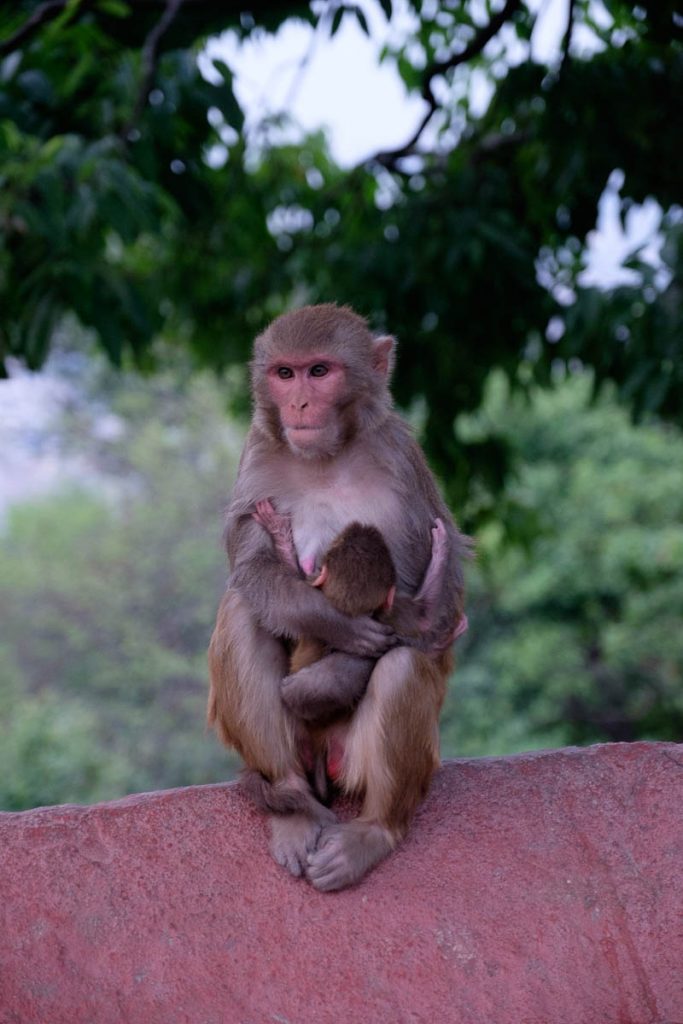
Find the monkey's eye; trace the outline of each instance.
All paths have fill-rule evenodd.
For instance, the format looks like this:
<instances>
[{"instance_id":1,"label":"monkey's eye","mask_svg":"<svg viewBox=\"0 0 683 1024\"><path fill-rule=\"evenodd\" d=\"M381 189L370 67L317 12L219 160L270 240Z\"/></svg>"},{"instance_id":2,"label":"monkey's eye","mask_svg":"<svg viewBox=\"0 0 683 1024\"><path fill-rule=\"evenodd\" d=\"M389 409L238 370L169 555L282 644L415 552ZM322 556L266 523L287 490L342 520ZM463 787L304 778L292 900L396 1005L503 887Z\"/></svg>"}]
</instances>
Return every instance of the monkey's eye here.
<instances>
[{"instance_id":1,"label":"monkey's eye","mask_svg":"<svg viewBox=\"0 0 683 1024\"><path fill-rule=\"evenodd\" d=\"M310 375L314 377L321 377L325 376L328 372L328 367L323 364L316 364L310 368Z\"/></svg>"},{"instance_id":2,"label":"monkey's eye","mask_svg":"<svg viewBox=\"0 0 683 1024\"><path fill-rule=\"evenodd\" d=\"M279 378L285 380L290 379L295 375L290 367L282 366L277 368L277 374Z\"/></svg>"}]
</instances>

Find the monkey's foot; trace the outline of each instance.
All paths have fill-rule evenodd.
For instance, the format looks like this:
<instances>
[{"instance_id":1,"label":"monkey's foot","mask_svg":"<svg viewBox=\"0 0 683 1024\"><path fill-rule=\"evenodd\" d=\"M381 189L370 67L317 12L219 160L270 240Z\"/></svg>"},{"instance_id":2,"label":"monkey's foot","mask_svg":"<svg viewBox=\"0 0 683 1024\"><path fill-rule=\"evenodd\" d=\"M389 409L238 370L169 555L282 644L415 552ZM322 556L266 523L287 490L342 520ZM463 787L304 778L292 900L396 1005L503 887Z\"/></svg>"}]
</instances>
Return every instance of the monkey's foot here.
<instances>
[{"instance_id":1,"label":"monkey's foot","mask_svg":"<svg viewBox=\"0 0 683 1024\"><path fill-rule=\"evenodd\" d=\"M333 891L352 885L358 881L393 849L393 842L390 833L379 824L358 821L329 826L323 829L315 851L309 854L306 867L306 876L313 886L321 891Z\"/></svg>"},{"instance_id":2,"label":"monkey's foot","mask_svg":"<svg viewBox=\"0 0 683 1024\"><path fill-rule=\"evenodd\" d=\"M289 814L271 816L271 853L275 861L296 877L301 877L306 868L308 858L315 848L322 829L321 823L304 814Z\"/></svg>"}]
</instances>

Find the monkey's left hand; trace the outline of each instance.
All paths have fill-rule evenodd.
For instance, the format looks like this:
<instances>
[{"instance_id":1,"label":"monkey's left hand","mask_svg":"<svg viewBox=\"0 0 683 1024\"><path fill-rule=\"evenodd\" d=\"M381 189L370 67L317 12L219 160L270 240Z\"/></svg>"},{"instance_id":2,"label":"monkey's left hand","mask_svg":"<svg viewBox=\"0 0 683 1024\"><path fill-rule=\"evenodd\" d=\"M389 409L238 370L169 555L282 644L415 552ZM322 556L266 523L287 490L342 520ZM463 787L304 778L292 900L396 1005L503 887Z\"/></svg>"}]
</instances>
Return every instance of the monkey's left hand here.
<instances>
[{"instance_id":1,"label":"monkey's left hand","mask_svg":"<svg viewBox=\"0 0 683 1024\"><path fill-rule=\"evenodd\" d=\"M462 613L458 618L455 625L448 623L440 623L435 627L424 628L418 631L402 635L399 627L397 634L399 644L415 648L426 654L438 655L449 649L457 637L466 631L468 627L468 620L466 614Z\"/></svg>"},{"instance_id":2,"label":"monkey's left hand","mask_svg":"<svg viewBox=\"0 0 683 1024\"><path fill-rule=\"evenodd\" d=\"M468 619L466 614L462 613L455 625L448 625L428 631L419 638L418 642L412 644L426 653L435 654L440 654L449 649L457 638L468 629Z\"/></svg>"}]
</instances>

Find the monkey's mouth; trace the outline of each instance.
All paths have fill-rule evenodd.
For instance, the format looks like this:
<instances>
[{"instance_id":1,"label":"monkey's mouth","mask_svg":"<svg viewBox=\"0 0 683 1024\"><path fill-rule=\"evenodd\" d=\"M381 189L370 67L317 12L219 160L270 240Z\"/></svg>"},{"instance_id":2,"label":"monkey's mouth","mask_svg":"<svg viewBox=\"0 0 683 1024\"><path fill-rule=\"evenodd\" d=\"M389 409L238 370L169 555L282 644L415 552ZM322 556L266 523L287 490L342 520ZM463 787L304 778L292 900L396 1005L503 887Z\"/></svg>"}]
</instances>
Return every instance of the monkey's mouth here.
<instances>
[{"instance_id":1,"label":"monkey's mouth","mask_svg":"<svg viewBox=\"0 0 683 1024\"><path fill-rule=\"evenodd\" d=\"M295 450L301 453L317 453L321 448L326 446L326 441L327 435L324 426L304 425L298 425L296 426L290 426L285 428L285 436L288 444Z\"/></svg>"},{"instance_id":2,"label":"monkey's mouth","mask_svg":"<svg viewBox=\"0 0 683 1024\"><path fill-rule=\"evenodd\" d=\"M290 425L285 428L288 434L288 435L295 434L311 434L319 432L324 429L322 426L310 425Z\"/></svg>"}]
</instances>

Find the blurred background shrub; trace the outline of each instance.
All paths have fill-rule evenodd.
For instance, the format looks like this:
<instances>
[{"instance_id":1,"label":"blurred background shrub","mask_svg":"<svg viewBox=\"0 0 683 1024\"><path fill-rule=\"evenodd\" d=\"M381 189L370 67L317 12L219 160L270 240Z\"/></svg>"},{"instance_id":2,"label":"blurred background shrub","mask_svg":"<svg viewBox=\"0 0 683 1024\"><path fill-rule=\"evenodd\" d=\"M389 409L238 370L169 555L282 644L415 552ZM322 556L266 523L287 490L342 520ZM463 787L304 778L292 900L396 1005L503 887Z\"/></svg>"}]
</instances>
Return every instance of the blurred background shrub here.
<instances>
[{"instance_id":1,"label":"blurred background shrub","mask_svg":"<svg viewBox=\"0 0 683 1024\"><path fill-rule=\"evenodd\" d=\"M0 10L0 370L16 375L44 368L61 390L52 419L41 409L17 431L3 417L13 382L0 383L0 466L9 476L0 523L0 805L12 809L63 800L93 800L141 789L223 779L237 763L204 733L205 652L226 571L219 526L249 407L244 368L252 337L273 315L302 302L346 301L401 341L394 391L423 444L459 522L477 537L479 557L469 572L471 630L458 644L460 665L442 719L444 754L499 753L548 744L682 736L683 331L681 320L683 229L679 149L683 107L683 22L672 0L580 0L542 5L534 0L384 0L227 4L110 0L19 1ZM352 32L372 45L420 111L395 149L377 148L351 166L336 159L325 131L301 131L288 108L317 53ZM271 41L291 73L284 100L256 113L239 78L240 54ZM29 499L28 461L8 461L8 450L49 454L56 486ZM601 278L594 259L610 210L620 249L615 273ZM551 12L559 28L554 48L540 45ZM298 32L305 45L293 62L287 40ZM329 86L337 94L356 72L355 64Z\"/></svg>"}]
</instances>

